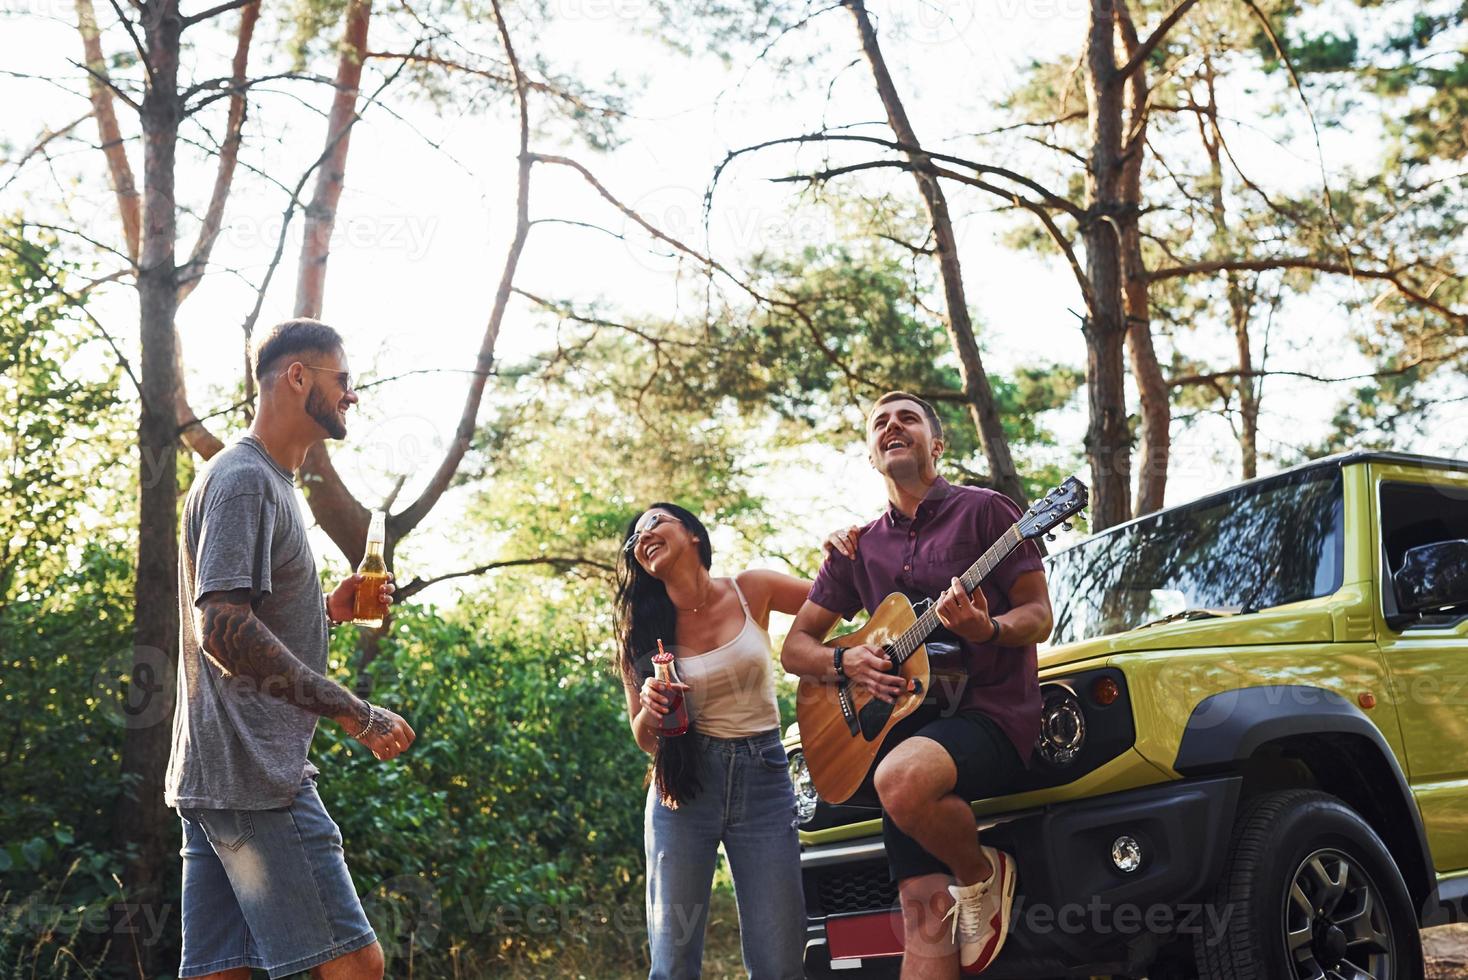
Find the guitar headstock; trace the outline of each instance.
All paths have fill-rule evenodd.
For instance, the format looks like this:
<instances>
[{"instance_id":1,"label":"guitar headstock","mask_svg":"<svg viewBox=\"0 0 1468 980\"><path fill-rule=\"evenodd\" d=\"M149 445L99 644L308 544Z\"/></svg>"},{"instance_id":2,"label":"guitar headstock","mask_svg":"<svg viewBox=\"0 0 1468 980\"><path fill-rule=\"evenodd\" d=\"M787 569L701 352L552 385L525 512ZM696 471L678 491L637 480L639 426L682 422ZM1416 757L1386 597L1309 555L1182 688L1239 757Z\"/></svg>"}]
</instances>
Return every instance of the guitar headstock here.
<instances>
[{"instance_id":1,"label":"guitar headstock","mask_svg":"<svg viewBox=\"0 0 1468 980\"><path fill-rule=\"evenodd\" d=\"M1071 475L1059 486L1051 489L1043 498L1033 503L1016 525L1024 539L1034 539L1046 534L1086 507L1089 499L1088 488L1077 478Z\"/></svg>"}]
</instances>

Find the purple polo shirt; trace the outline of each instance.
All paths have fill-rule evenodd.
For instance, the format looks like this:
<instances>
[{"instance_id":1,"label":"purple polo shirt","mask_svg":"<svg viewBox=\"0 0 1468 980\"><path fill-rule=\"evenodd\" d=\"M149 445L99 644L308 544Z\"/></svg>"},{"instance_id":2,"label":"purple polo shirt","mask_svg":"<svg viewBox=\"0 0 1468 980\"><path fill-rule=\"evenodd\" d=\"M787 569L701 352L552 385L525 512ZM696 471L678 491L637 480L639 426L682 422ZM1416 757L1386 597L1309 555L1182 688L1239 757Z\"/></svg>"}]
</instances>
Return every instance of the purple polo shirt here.
<instances>
[{"instance_id":1,"label":"purple polo shirt","mask_svg":"<svg viewBox=\"0 0 1468 980\"><path fill-rule=\"evenodd\" d=\"M893 505L861 531L855 560L832 550L818 573L809 596L810 601L849 620L859 609L869 613L891 593L900 592L916 603L925 598L935 599L1023 514L1009 498L991 489L951 485L939 476L911 520ZM1040 730L1041 701L1039 691L1036 645L1016 647L972 643L960 639L960 655L969 678L958 705L959 710L979 710L992 718L1009 735L1026 766ZM1013 607L1007 594L1022 573L1044 569L1034 542L1025 541L980 584L992 615L1000 615Z\"/></svg>"}]
</instances>

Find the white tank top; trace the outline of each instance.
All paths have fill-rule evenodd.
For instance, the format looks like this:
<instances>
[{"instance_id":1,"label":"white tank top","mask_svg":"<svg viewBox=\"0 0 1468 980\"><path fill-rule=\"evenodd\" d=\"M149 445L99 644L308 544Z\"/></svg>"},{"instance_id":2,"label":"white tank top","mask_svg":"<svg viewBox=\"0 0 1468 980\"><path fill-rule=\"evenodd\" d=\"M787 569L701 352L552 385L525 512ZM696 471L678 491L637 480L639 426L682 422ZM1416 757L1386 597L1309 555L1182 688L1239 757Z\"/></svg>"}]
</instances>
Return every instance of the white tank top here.
<instances>
[{"instance_id":1,"label":"white tank top","mask_svg":"<svg viewBox=\"0 0 1468 980\"><path fill-rule=\"evenodd\" d=\"M718 738L744 737L779 728L779 711L775 696L772 645L768 634L753 618L736 580L731 580L744 613L744 625L734 638L719 647L697 654L680 653L677 659L677 670L682 681L690 686L689 701L694 728L702 734Z\"/></svg>"}]
</instances>

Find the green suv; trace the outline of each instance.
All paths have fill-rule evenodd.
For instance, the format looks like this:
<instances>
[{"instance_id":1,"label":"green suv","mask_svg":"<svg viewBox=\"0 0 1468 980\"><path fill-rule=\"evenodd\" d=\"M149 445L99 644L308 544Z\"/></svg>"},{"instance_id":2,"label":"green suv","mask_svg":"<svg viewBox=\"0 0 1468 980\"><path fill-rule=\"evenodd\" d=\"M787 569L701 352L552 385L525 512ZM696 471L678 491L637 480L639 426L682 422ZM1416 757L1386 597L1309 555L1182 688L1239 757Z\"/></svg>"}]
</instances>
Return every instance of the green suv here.
<instances>
[{"instance_id":1,"label":"green suv","mask_svg":"<svg viewBox=\"0 0 1468 980\"><path fill-rule=\"evenodd\" d=\"M1046 559L1056 627L1039 660L1043 708L1042 731L1022 793L972 803L985 841L1015 854L1020 874L1010 940L987 977L1085 976L1410 980L1424 976L1419 927L1464 920L1468 900L1468 461L1361 451L1334 456L1224 490L1096 534ZM893 975L902 949L895 883L888 877L877 810L827 804L815 797L794 729L787 740L797 797L808 924L808 974L845 977Z\"/></svg>"}]
</instances>

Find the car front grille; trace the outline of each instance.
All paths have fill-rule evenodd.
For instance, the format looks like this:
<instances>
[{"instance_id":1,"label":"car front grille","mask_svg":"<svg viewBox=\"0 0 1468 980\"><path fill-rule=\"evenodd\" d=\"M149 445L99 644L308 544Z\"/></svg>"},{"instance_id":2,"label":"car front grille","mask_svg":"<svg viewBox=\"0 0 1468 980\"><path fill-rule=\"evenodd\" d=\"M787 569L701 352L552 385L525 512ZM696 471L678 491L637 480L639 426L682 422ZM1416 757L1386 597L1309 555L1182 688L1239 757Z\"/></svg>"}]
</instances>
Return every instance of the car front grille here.
<instances>
[{"instance_id":1,"label":"car front grille","mask_svg":"<svg viewBox=\"0 0 1468 980\"><path fill-rule=\"evenodd\" d=\"M822 912L826 915L881 910L897 905L897 886L890 876L885 864L848 868L814 871L815 885Z\"/></svg>"}]
</instances>

